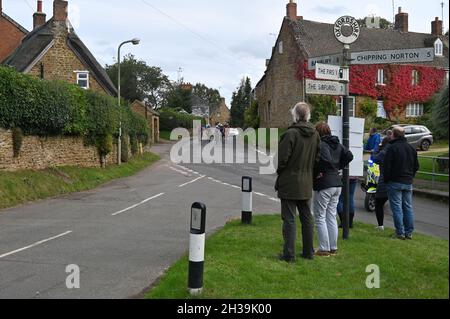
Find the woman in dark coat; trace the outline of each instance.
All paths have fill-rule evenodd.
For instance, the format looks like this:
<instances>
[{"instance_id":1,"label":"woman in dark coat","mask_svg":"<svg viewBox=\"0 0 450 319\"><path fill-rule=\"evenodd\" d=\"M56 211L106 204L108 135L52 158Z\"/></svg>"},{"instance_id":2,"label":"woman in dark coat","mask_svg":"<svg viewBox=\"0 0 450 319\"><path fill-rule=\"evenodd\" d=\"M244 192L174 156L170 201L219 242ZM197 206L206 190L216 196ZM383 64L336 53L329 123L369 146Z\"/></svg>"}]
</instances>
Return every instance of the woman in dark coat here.
<instances>
[{"instance_id":1,"label":"woman in dark coat","mask_svg":"<svg viewBox=\"0 0 450 319\"><path fill-rule=\"evenodd\" d=\"M382 169L384 159L388 146L389 148L390 137L384 138L380 147L377 151L373 156L373 159L376 164L380 165L380 174L379 181L377 186L376 201L376 214L378 225L377 229L384 231L384 207L388 199L387 186L384 181L384 177L382 173Z\"/></svg>"}]
</instances>

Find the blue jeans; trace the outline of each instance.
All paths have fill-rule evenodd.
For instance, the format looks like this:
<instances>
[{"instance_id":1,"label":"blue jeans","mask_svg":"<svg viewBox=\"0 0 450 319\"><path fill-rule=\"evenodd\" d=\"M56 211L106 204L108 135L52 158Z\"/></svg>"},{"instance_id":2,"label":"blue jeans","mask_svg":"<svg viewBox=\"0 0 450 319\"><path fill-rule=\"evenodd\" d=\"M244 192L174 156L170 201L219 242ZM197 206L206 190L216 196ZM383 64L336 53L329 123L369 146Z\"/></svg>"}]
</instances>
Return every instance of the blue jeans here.
<instances>
[{"instance_id":1,"label":"blue jeans","mask_svg":"<svg viewBox=\"0 0 450 319\"><path fill-rule=\"evenodd\" d=\"M412 235L414 231L414 225L413 202L413 186L405 184L391 182L387 184L388 191L388 195L390 203L391 209L393 213L394 222L396 230L396 234L400 236L407 235Z\"/></svg>"},{"instance_id":2,"label":"blue jeans","mask_svg":"<svg viewBox=\"0 0 450 319\"><path fill-rule=\"evenodd\" d=\"M350 182L350 188L349 199L350 197L349 204L349 214L351 215L355 215L355 206L354 197L358 183L358 180L355 180L351 179ZM337 208L337 212L342 215L344 208L344 201L343 194L341 194Z\"/></svg>"}]
</instances>

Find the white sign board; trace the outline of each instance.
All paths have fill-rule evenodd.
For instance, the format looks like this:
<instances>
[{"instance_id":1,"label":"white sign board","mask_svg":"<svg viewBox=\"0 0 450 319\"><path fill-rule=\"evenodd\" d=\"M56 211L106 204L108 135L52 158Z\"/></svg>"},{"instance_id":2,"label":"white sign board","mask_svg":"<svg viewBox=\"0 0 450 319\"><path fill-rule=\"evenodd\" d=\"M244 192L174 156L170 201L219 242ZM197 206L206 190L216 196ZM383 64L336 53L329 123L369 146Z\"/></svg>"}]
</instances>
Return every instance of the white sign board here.
<instances>
[{"instance_id":1,"label":"white sign board","mask_svg":"<svg viewBox=\"0 0 450 319\"><path fill-rule=\"evenodd\" d=\"M338 66L341 65L342 54L337 54L335 55L323 56L310 58L308 61L308 70L314 70L316 66L316 64L321 63L319 64L334 65Z\"/></svg>"},{"instance_id":2,"label":"white sign board","mask_svg":"<svg viewBox=\"0 0 450 319\"><path fill-rule=\"evenodd\" d=\"M388 64L405 63L426 62L430 62L434 61L434 48L419 48L417 49L391 50L383 51L372 51L353 53L351 54L352 64Z\"/></svg>"},{"instance_id":3,"label":"white sign board","mask_svg":"<svg viewBox=\"0 0 450 319\"><path fill-rule=\"evenodd\" d=\"M399 50L377 51L355 52L351 53L351 59L354 60L350 62L352 65L369 64L390 64L403 63L426 62L433 62L435 57L434 52L434 48L419 48L417 49L405 49ZM329 55L310 58L308 61L308 70L314 70L317 63L323 64L339 66L342 58L342 54L336 54L334 55Z\"/></svg>"},{"instance_id":4,"label":"white sign board","mask_svg":"<svg viewBox=\"0 0 450 319\"><path fill-rule=\"evenodd\" d=\"M325 81L318 81L306 79L306 94L329 95L337 96L341 96L345 95L345 85L341 83L337 82Z\"/></svg>"},{"instance_id":5,"label":"white sign board","mask_svg":"<svg viewBox=\"0 0 450 319\"><path fill-rule=\"evenodd\" d=\"M360 177L364 176L364 150L363 146L364 140L364 133L365 119L350 117L350 149L354 156L354 160L350 164L350 176ZM342 144L343 140L343 118L336 116L328 116L328 123L331 129L333 135L337 136L340 140Z\"/></svg>"},{"instance_id":6,"label":"white sign board","mask_svg":"<svg viewBox=\"0 0 450 319\"><path fill-rule=\"evenodd\" d=\"M316 66L316 78L319 79L326 80L345 81L349 81L349 69L344 69L338 66L337 66L322 64L317 63Z\"/></svg>"}]
</instances>

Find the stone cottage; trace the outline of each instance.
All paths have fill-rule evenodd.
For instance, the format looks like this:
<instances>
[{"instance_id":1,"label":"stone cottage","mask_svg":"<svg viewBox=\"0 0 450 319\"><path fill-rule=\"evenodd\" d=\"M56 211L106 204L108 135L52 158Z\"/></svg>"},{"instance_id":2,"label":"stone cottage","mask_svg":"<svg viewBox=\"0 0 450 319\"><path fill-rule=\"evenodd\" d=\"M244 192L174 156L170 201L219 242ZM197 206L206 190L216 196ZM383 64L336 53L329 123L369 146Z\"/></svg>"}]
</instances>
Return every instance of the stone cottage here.
<instances>
[{"instance_id":1,"label":"stone cottage","mask_svg":"<svg viewBox=\"0 0 450 319\"><path fill-rule=\"evenodd\" d=\"M378 104L378 116L400 119L413 118L423 115L425 103L448 82L449 59L448 50L449 44L448 35L443 36L443 22L437 18L431 22L430 33L418 33L409 31L409 16L399 8L394 28L389 29L361 27L361 35L359 40L350 47L360 60L352 63L350 70L350 92L351 96L350 115L357 116L360 112L360 104L369 98ZM334 25L305 19L298 15L297 2L290 0L287 6L287 12L283 22L270 59L266 60L266 71L254 90L259 105L260 127L286 127L291 123L290 108L298 102L307 99L305 92L305 79L315 79L314 64L318 62L339 65L343 47L335 38L333 32ZM342 98L335 97L339 113L342 108ZM415 51L426 52L428 57L416 59L420 55ZM390 62L382 62L384 58ZM393 62L397 57L399 62Z\"/></svg>"},{"instance_id":2,"label":"stone cottage","mask_svg":"<svg viewBox=\"0 0 450 319\"><path fill-rule=\"evenodd\" d=\"M98 92L110 95L117 95L117 90L104 69L77 35L68 17L68 1L58 0L53 0L53 17L46 22L46 15L43 11L42 0L37 0L37 11L33 16L33 31L27 33L15 49L13 40L7 48L0 47L5 51L10 50L9 56L3 61L4 65L12 67L20 72L33 75L39 78L47 80L61 80L78 85L85 89L91 89ZM3 29L0 29L0 34L3 34ZM16 40L20 37L16 36Z\"/></svg>"}]
</instances>

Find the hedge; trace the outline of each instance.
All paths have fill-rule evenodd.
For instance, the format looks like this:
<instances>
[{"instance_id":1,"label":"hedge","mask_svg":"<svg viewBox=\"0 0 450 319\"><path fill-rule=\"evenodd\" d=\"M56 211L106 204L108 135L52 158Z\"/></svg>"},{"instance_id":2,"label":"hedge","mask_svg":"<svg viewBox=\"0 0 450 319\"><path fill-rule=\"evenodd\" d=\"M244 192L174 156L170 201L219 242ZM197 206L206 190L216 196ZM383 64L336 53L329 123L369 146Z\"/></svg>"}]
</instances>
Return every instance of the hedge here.
<instances>
[{"instance_id":1,"label":"hedge","mask_svg":"<svg viewBox=\"0 0 450 319\"><path fill-rule=\"evenodd\" d=\"M149 136L146 120L141 116L133 113L128 105L124 102L121 117L116 98L89 90L85 90L75 85L60 81L44 81L28 75L21 74L10 68L0 67L0 127L7 129L20 128L25 135L53 136L58 135L83 136L88 144L97 146L101 155L105 155L111 152L113 137L117 137L120 120L122 120L123 133L136 141L147 143Z\"/></svg>"},{"instance_id":2,"label":"hedge","mask_svg":"<svg viewBox=\"0 0 450 319\"><path fill-rule=\"evenodd\" d=\"M193 129L193 121L196 120L202 121L203 124L205 124L205 120L203 118L181 113L173 109L169 108L164 108L159 110L160 116L160 130L165 131L172 131L173 129L180 128Z\"/></svg>"}]
</instances>

